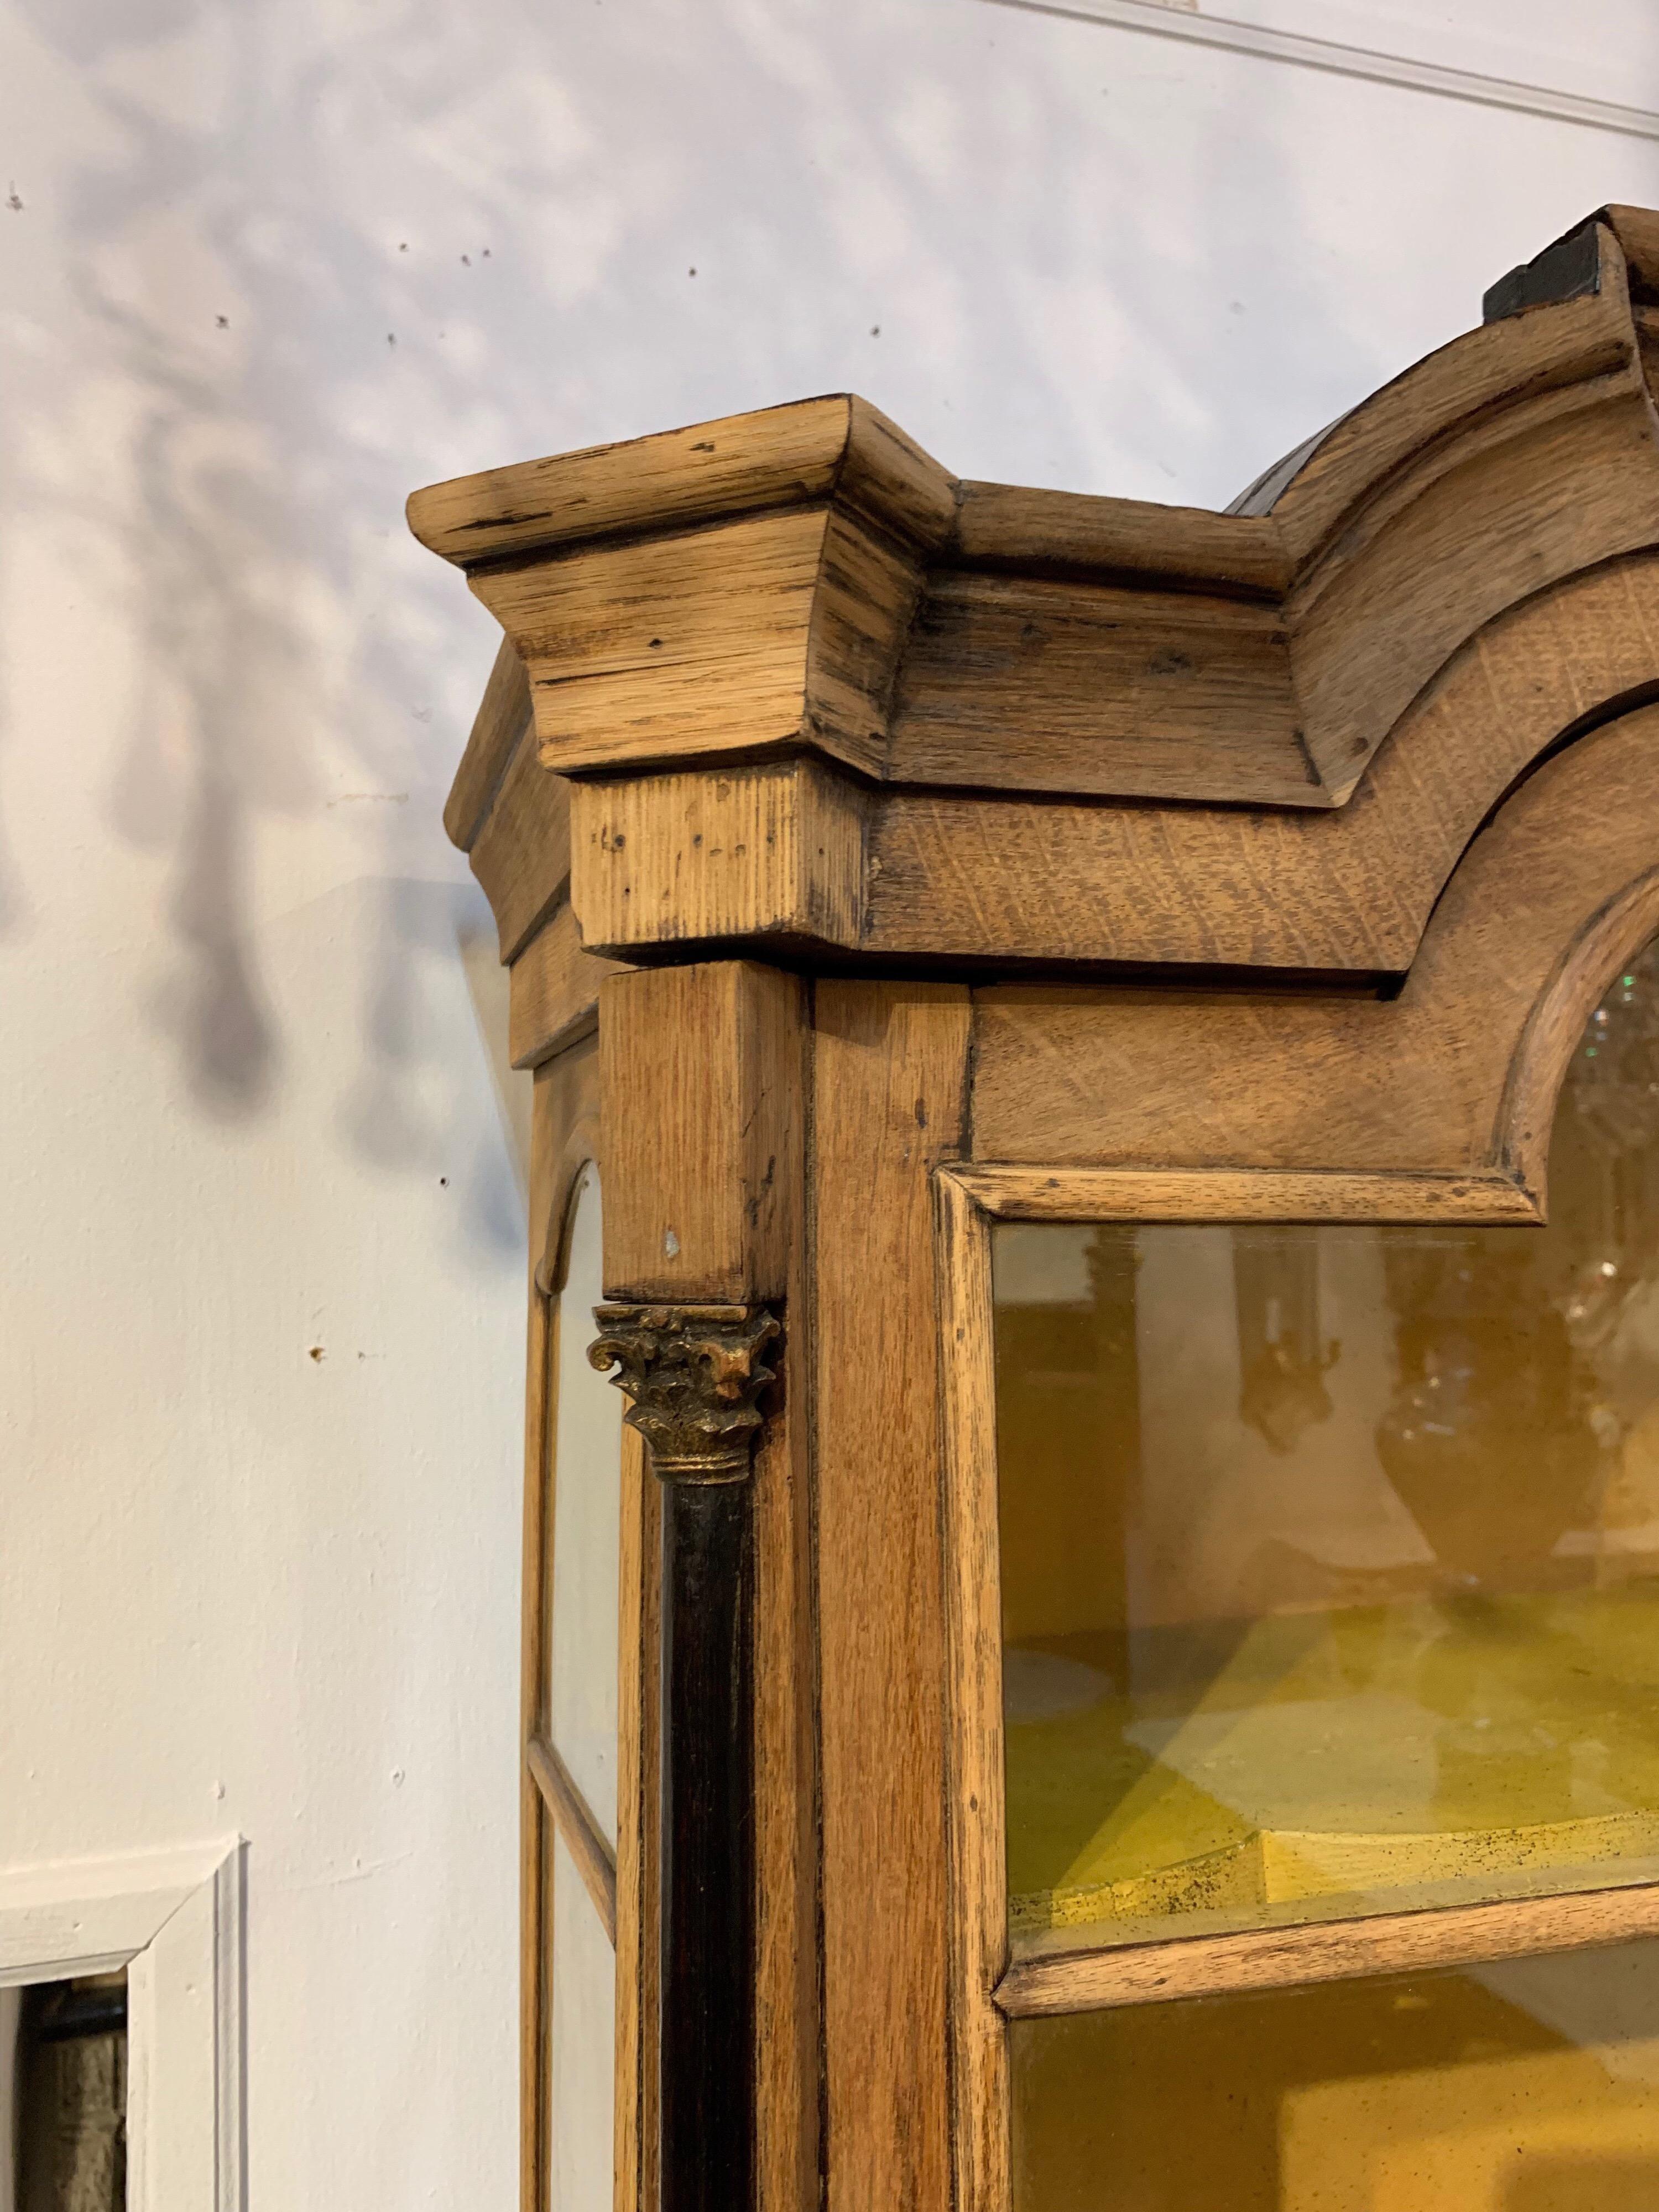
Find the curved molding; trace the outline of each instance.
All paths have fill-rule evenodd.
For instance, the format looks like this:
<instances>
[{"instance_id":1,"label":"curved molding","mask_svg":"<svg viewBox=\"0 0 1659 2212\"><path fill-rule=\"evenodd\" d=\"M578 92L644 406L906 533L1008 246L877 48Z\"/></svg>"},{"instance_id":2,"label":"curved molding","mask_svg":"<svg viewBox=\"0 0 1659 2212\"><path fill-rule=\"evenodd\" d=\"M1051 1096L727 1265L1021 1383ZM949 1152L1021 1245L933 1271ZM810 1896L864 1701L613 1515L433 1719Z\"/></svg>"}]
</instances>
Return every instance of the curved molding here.
<instances>
[{"instance_id":1,"label":"curved molding","mask_svg":"<svg viewBox=\"0 0 1659 2212\"><path fill-rule=\"evenodd\" d=\"M1221 514L957 482L863 401L830 398L461 480L414 495L410 517L422 540L465 569L521 660L500 663L450 811L496 915L504 957L524 960L525 1054L558 1032L580 954L683 960L745 950L1006 973L1032 963L1105 973L1168 966L1375 977L1404 973L1460 853L1504 789L1562 739L1659 692L1659 426L1644 362L1659 346L1659 216L1609 207L1516 275L1516 299L1567 283L1571 295L1505 315L1441 349L1352 410L1289 467L1266 514Z\"/></svg>"},{"instance_id":2,"label":"curved molding","mask_svg":"<svg viewBox=\"0 0 1659 2212\"><path fill-rule=\"evenodd\" d=\"M1659 924L1659 707L1644 708L1579 739L1525 781L1474 842L1443 894L1405 986L1395 1000L996 988L975 994L975 1165L1070 1168L1502 1177L1530 1205L1543 1206L1550 1115L1572 1044L1610 979Z\"/></svg>"},{"instance_id":3,"label":"curved molding","mask_svg":"<svg viewBox=\"0 0 1659 2212\"><path fill-rule=\"evenodd\" d=\"M959 483L862 400L824 398L460 479L414 495L409 516L421 540L464 569L526 663L542 763L574 777L809 755L870 784L1326 809L1343 805L1397 719L1469 637L1518 603L1598 563L1659 542L1659 447L1642 356L1650 252L1641 211L1604 210L1593 220L1593 290L1495 321L1449 343L1360 404L1314 446L1265 515L1213 514L1119 500ZM458 836L473 830L500 746L480 740L451 811Z\"/></svg>"},{"instance_id":4,"label":"curved molding","mask_svg":"<svg viewBox=\"0 0 1659 2212\"><path fill-rule=\"evenodd\" d=\"M1601 562L1659 541L1659 455L1626 252L1610 222L1596 223L1597 290L1587 296L1500 320L1456 339L1368 398L1315 443L1265 516L1182 517L1176 510L1138 509L1139 542L1128 544L1129 503L965 486L959 543L974 520L972 556L929 573L898 677L884 774L898 782L1310 808L1343 805L1398 719L1470 637L1508 609ZM1254 550L1263 530L1277 532L1281 582L1270 587Z\"/></svg>"},{"instance_id":5,"label":"curved molding","mask_svg":"<svg viewBox=\"0 0 1659 2212\"><path fill-rule=\"evenodd\" d=\"M592 1163L599 1176L602 1195L605 1172L605 1149L601 1141L599 1055L595 1048L572 1051L538 1074L532 1112L538 1118L538 1145L532 1147L532 1159L542 1164L532 1179L530 1209L532 1282L543 1299L556 1297L567 1277L574 1194L582 1170Z\"/></svg>"},{"instance_id":6,"label":"curved molding","mask_svg":"<svg viewBox=\"0 0 1659 2212\"><path fill-rule=\"evenodd\" d=\"M538 1292L550 1299L559 1296L567 1280L577 1193L583 1171L592 1167L603 1194L603 1176L599 1160L597 1115L584 1115L574 1126L553 1168L544 1232L532 1275Z\"/></svg>"},{"instance_id":7,"label":"curved molding","mask_svg":"<svg viewBox=\"0 0 1659 2212\"><path fill-rule=\"evenodd\" d=\"M1548 1152L1557 1098L1590 1013L1626 964L1659 933L1659 848L1656 848L1652 866L1613 894L1565 951L1553 978L1534 1008L1513 1054L1494 1120L1492 1157L1523 1187L1541 1195L1546 1187Z\"/></svg>"},{"instance_id":8,"label":"curved molding","mask_svg":"<svg viewBox=\"0 0 1659 2212\"><path fill-rule=\"evenodd\" d=\"M945 959L984 969L1031 960L1135 969L1171 965L1363 975L1403 973L1468 841L1509 788L1567 734L1610 718L1659 686L1659 552L1641 552L1601 564L1507 611L1468 641L1400 720L1350 805L1334 811L1061 803L913 791L867 793L811 762L575 785L571 835L573 896L588 944L623 954L669 938L717 943L758 935L890 958Z\"/></svg>"}]
</instances>

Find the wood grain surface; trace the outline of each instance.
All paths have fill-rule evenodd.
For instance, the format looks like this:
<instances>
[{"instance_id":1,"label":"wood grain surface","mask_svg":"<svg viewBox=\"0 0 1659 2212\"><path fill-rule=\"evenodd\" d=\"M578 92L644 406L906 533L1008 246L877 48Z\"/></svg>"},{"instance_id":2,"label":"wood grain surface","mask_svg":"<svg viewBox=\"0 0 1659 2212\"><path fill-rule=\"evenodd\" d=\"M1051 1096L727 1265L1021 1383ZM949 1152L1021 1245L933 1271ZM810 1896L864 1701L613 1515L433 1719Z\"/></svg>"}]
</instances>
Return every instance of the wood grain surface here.
<instances>
[{"instance_id":1,"label":"wood grain surface","mask_svg":"<svg viewBox=\"0 0 1659 2212\"><path fill-rule=\"evenodd\" d=\"M813 1688L809 1390L802 1378L811 1359L805 1186L810 1040L807 988L800 979L747 962L623 974L603 986L599 1049L609 1134L605 1226L608 1297L774 1304L786 1331L754 1468L757 2166L759 2212L806 2212L816 2201L818 2166L817 1800ZM655 1965L650 1939L655 1844L647 1806L637 1848L641 1889L637 2046L648 2093ZM655 2145L649 2124L641 2125L636 2176L641 2203L649 2210ZM642 1580L641 1634L655 1648L655 1583ZM647 1784L655 1769L655 1712L647 1710L640 1768ZM657 1518L648 1511L648 1569L657 1540ZM628 1926L619 1856L619 1931Z\"/></svg>"},{"instance_id":2,"label":"wood grain surface","mask_svg":"<svg viewBox=\"0 0 1659 2212\"><path fill-rule=\"evenodd\" d=\"M1468 841L1504 793L1567 732L1651 688L1659 676L1659 557L1646 554L1613 561L1496 619L1460 651L1401 720L1346 808L1323 813L1240 808L1079 805L919 793L879 796L871 816L862 946L882 953L1267 969L1401 973L1410 964L1435 903Z\"/></svg>"},{"instance_id":3,"label":"wood grain surface","mask_svg":"<svg viewBox=\"0 0 1659 2212\"><path fill-rule=\"evenodd\" d=\"M1002 1615L998 1506L994 1347L989 1219L967 1171L944 1168L936 1177L939 1333L942 1385L942 1475L947 1595L947 1814L950 1826L951 2130L956 2205L964 2212L1004 2212L1011 2190L1008 2054L1003 2018L993 1999L1009 1959L1002 1668Z\"/></svg>"},{"instance_id":4,"label":"wood grain surface","mask_svg":"<svg viewBox=\"0 0 1659 2212\"><path fill-rule=\"evenodd\" d=\"M713 944L744 937L800 945L859 943L865 902L866 796L860 787L809 760L578 785L574 787L572 898L588 947L613 955L647 944Z\"/></svg>"},{"instance_id":5,"label":"wood grain surface","mask_svg":"<svg viewBox=\"0 0 1659 2212\"><path fill-rule=\"evenodd\" d=\"M954 522L955 488L951 478L878 410L854 396L837 395L799 402L639 439L484 471L416 491L409 501L409 526L422 544L463 566L597 539L689 527L741 514L841 496L850 507L921 548L937 547L947 539Z\"/></svg>"},{"instance_id":6,"label":"wood grain surface","mask_svg":"<svg viewBox=\"0 0 1659 2212\"><path fill-rule=\"evenodd\" d=\"M943 1684L946 1638L938 1470L941 1378L933 1294L933 1169L961 1152L969 1016L966 992L954 987L819 981L814 998L814 1354L818 1596L827 2212L865 2212L877 2205L945 2212L951 2191L946 1994L949 1939Z\"/></svg>"},{"instance_id":7,"label":"wood grain surface","mask_svg":"<svg viewBox=\"0 0 1659 2212\"><path fill-rule=\"evenodd\" d=\"M1643 708L1580 740L1526 781L1472 845L1443 896L1405 986L1395 999L1002 985L975 994L975 1158L1048 1166L1396 1170L1420 1175L1496 1171L1541 1199L1550 1102L1576 1033L1618 966L1659 922L1659 708Z\"/></svg>"},{"instance_id":8,"label":"wood grain surface","mask_svg":"<svg viewBox=\"0 0 1659 2212\"><path fill-rule=\"evenodd\" d=\"M1537 1200L1507 1172L1417 1174L1410 1171L1209 1167L1093 1169L1044 1165L969 1165L951 1171L949 1182L991 1218L1019 1220L1329 1223L1450 1221L1522 1224L1540 1219Z\"/></svg>"},{"instance_id":9,"label":"wood grain surface","mask_svg":"<svg viewBox=\"0 0 1659 2212\"><path fill-rule=\"evenodd\" d=\"M1230 1995L1379 1974L1432 1971L1610 1944L1659 1935L1659 1885L1651 1884L1294 1926L1096 1950L1054 1950L1016 1959L996 1989L996 2004L1010 2018L1033 2017L1192 1997Z\"/></svg>"},{"instance_id":10,"label":"wood grain surface","mask_svg":"<svg viewBox=\"0 0 1659 2212\"><path fill-rule=\"evenodd\" d=\"M532 729L525 726L504 772L493 803L477 830L469 856L473 871L489 902L496 923L501 960L512 961L540 924L568 894L571 869L570 786L542 768Z\"/></svg>"},{"instance_id":11,"label":"wood grain surface","mask_svg":"<svg viewBox=\"0 0 1659 2212\"><path fill-rule=\"evenodd\" d=\"M893 782L1205 799L1221 787L1240 799L1305 806L1322 795L1304 741L1280 607L1199 592L1123 587L1066 580L943 572L928 582L901 666L884 772Z\"/></svg>"},{"instance_id":12,"label":"wood grain surface","mask_svg":"<svg viewBox=\"0 0 1659 2212\"><path fill-rule=\"evenodd\" d=\"M1377 489L1326 553L1299 576L1287 603L1296 687L1309 750L1334 799L1346 799L1390 728L1451 654L1488 622L1540 591L1609 558L1651 545L1659 533L1659 460L1653 414L1632 334L1618 363L1601 376L1514 401L1501 415L1438 439L1414 465Z\"/></svg>"},{"instance_id":13,"label":"wood grain surface","mask_svg":"<svg viewBox=\"0 0 1659 2212\"><path fill-rule=\"evenodd\" d=\"M747 938L894 958L951 958L992 966L1013 961L1396 975L1410 965L1428 918L1467 842L1505 790L1563 738L1659 685L1659 556L1645 551L1606 562L1498 617L1460 650L1401 719L1350 804L1340 810L1149 805L873 788L808 760L575 783L550 775L517 795L532 771L522 750L501 795L514 817L481 832L482 872L509 943L539 909L554 920L565 868L588 947L626 954L653 944L727 944ZM528 999L540 988L537 964L580 949L557 936L521 948ZM525 1051L546 1032L527 1012Z\"/></svg>"},{"instance_id":14,"label":"wood grain surface","mask_svg":"<svg viewBox=\"0 0 1659 2212\"><path fill-rule=\"evenodd\" d=\"M1226 514L954 481L860 400L815 401L437 486L410 502L417 535L465 568L528 667L544 760L569 774L806 751L878 782L1321 810L1344 805L1400 718L1471 637L1543 591L1659 540L1659 444L1644 363L1644 278L1634 307L1622 238L1638 258L1655 221L1626 210L1600 225L1601 289L1468 331L1398 377L1319 438L1265 515ZM475 814L493 755L481 738L451 801L457 826Z\"/></svg>"},{"instance_id":15,"label":"wood grain surface","mask_svg":"<svg viewBox=\"0 0 1659 2212\"><path fill-rule=\"evenodd\" d=\"M469 851L495 797L503 772L533 719L527 674L522 662L509 640L502 638L444 811L444 826L453 844Z\"/></svg>"},{"instance_id":16,"label":"wood grain surface","mask_svg":"<svg viewBox=\"0 0 1659 2212\"><path fill-rule=\"evenodd\" d=\"M600 1053L611 1172L606 1191L605 1263L607 1297L626 1300L744 1304L778 1300L787 1291L796 1215L788 1176L801 1146L800 1043L805 988L797 978L744 961L623 973L601 987Z\"/></svg>"},{"instance_id":17,"label":"wood grain surface","mask_svg":"<svg viewBox=\"0 0 1659 2212\"><path fill-rule=\"evenodd\" d=\"M479 576L474 585L527 663L543 758L561 769L771 748L799 742L807 708L810 635L831 514L822 503L745 516L681 535L605 543ZM837 746L832 734L825 750L857 765L875 765L869 745Z\"/></svg>"},{"instance_id":18,"label":"wood grain surface","mask_svg":"<svg viewBox=\"0 0 1659 2212\"><path fill-rule=\"evenodd\" d=\"M617 1942L617 1882L616 1855L598 1826L555 1746L538 1735L532 1735L526 1747L526 1763L532 1778L575 1866L612 1947Z\"/></svg>"},{"instance_id":19,"label":"wood grain surface","mask_svg":"<svg viewBox=\"0 0 1659 2212\"><path fill-rule=\"evenodd\" d=\"M588 952L583 946L574 909L568 902L558 906L520 949L510 966L509 1056L514 1068L532 1068L591 1031L597 1024L599 988L606 976L618 971L618 963Z\"/></svg>"},{"instance_id":20,"label":"wood grain surface","mask_svg":"<svg viewBox=\"0 0 1659 2212\"><path fill-rule=\"evenodd\" d=\"M822 2044L818 1936L819 1877L811 1364L811 1280L806 1232L806 1108L810 1103L811 1036L804 1021L798 1030L799 1110L787 1123L788 1153L780 1170L788 1186L790 1219L781 1376L756 1459L756 1854L758 1884L757 1977L758 2188L761 2212L817 2212L820 2203Z\"/></svg>"},{"instance_id":21,"label":"wood grain surface","mask_svg":"<svg viewBox=\"0 0 1659 2212\"><path fill-rule=\"evenodd\" d=\"M1274 521L1120 498L964 480L958 487L956 534L948 550L952 565L972 570L1086 578L1109 584L1140 578L1156 588L1196 585L1209 593L1273 601L1288 587L1293 570L1283 535Z\"/></svg>"}]
</instances>

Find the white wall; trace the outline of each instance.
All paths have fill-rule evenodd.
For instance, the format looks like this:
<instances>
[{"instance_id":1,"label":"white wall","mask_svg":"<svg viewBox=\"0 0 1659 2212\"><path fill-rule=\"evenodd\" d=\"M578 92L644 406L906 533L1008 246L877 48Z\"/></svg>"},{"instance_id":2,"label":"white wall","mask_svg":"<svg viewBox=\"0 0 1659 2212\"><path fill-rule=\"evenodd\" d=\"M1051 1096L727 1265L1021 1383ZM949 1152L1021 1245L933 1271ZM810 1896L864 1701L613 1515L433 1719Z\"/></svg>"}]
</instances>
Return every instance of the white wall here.
<instances>
[{"instance_id":1,"label":"white wall","mask_svg":"<svg viewBox=\"0 0 1659 2212\"><path fill-rule=\"evenodd\" d=\"M1283 449L1476 316L1484 285L1606 198L1659 202L1653 144L968 0L0 0L0 1148L7 1196L0 1246L0 1866L242 1832L249 1838L250 2160L255 2204L318 2212L507 2205L514 2165L514 1738L523 1216L489 1043L502 1010L475 942L488 920L439 829L439 807L493 648L491 623L402 531L405 491L451 472L837 387L862 391L961 473L1219 504ZM1582 89L1659 104L1659 42L1645 5L1613 57L1611 0ZM1511 75L1536 75L1557 10L1537 5ZM1481 0L1485 58L1517 13ZM1449 11L1395 8L1431 47Z\"/></svg>"}]
</instances>

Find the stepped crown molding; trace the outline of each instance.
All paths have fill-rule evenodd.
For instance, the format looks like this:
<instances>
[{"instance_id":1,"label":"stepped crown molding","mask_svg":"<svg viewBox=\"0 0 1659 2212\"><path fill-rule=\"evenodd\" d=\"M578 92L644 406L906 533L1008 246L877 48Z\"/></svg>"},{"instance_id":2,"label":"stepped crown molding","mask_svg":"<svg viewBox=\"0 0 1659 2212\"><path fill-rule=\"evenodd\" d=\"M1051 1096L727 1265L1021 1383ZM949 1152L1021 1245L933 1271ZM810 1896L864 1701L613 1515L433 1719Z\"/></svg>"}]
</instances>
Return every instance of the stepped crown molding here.
<instances>
[{"instance_id":1,"label":"stepped crown molding","mask_svg":"<svg viewBox=\"0 0 1659 2212\"><path fill-rule=\"evenodd\" d=\"M1659 553L1659 422L1649 377L1659 352L1659 216L1608 207L1492 289L1488 321L1410 368L1292 455L1227 514L957 480L864 400L833 396L456 480L414 495L410 521L421 542L457 565L502 624L507 645L451 799L450 833L472 853L512 957L567 890L588 950L629 958L742 942L985 965L1019 960L1399 971L1472 830L1530 762L1659 685L1650 622ZM1150 929L1133 919L1155 865L1186 887ZM1097 897L1044 915L1044 854ZM1254 884L1267 850L1285 896L1266 913ZM1355 871L1378 878L1370 903L1342 894Z\"/></svg>"}]
</instances>

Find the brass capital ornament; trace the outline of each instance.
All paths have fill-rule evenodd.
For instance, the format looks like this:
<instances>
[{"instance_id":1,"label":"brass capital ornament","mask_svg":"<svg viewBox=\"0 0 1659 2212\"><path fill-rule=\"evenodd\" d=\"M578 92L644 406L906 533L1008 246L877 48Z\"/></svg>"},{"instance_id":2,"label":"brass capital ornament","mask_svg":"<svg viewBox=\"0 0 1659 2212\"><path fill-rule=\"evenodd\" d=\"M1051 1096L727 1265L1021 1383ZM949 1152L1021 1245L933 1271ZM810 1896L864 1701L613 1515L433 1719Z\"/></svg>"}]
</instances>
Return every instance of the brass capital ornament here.
<instances>
[{"instance_id":1,"label":"brass capital ornament","mask_svg":"<svg viewBox=\"0 0 1659 2212\"><path fill-rule=\"evenodd\" d=\"M744 1480L750 1473L753 1440L763 1419L756 1401L775 1372L759 1355L781 1333L780 1322L765 1308L734 1305L651 1305L616 1304L593 1309L602 1333L587 1352L596 1370L619 1369L610 1379L632 1401L624 1418L646 1438L656 1474L665 1481L726 1483Z\"/></svg>"}]
</instances>

